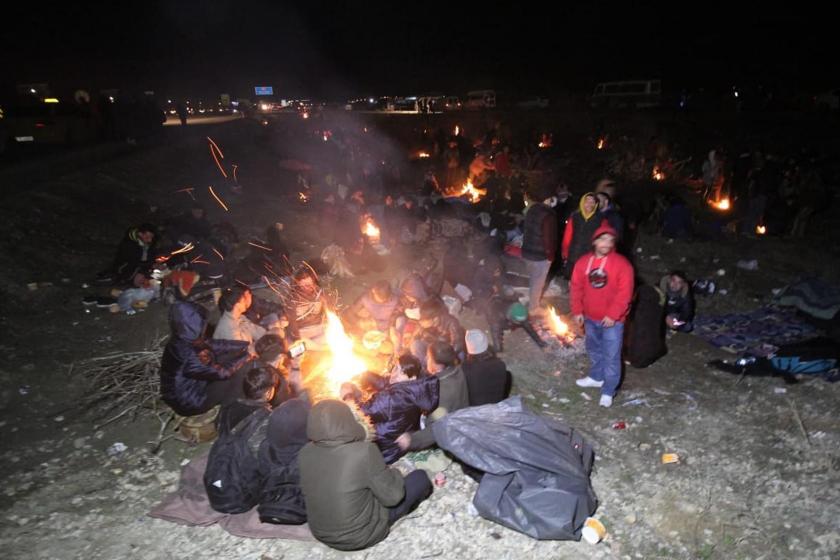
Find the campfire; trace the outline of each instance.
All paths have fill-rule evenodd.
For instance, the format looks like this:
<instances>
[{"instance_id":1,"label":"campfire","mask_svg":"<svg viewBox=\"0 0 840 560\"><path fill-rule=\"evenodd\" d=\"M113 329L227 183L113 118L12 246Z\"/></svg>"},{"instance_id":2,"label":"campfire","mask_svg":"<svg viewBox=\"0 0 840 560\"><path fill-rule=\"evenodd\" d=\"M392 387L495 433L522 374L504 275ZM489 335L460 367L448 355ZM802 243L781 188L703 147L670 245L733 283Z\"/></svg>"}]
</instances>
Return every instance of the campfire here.
<instances>
[{"instance_id":1,"label":"campfire","mask_svg":"<svg viewBox=\"0 0 840 560\"><path fill-rule=\"evenodd\" d=\"M471 179L469 179L460 187L452 187L442 194L447 198L454 198L467 197L470 202L474 204L481 200L487 193L487 189L482 189L474 186Z\"/></svg>"},{"instance_id":2,"label":"campfire","mask_svg":"<svg viewBox=\"0 0 840 560\"><path fill-rule=\"evenodd\" d=\"M551 134L543 133L540 141L537 146L541 149L547 149L552 147L552 139Z\"/></svg>"},{"instance_id":3,"label":"campfire","mask_svg":"<svg viewBox=\"0 0 840 560\"><path fill-rule=\"evenodd\" d=\"M316 367L316 371L323 380L323 392L326 397L337 397L343 383L352 381L356 377L369 369L365 362L353 351L353 340L347 335L339 317L333 311L327 311L327 323L325 337L328 350L326 355Z\"/></svg>"},{"instance_id":4,"label":"campfire","mask_svg":"<svg viewBox=\"0 0 840 560\"><path fill-rule=\"evenodd\" d=\"M460 128L457 124L454 129L454 136L456 136L456 137L460 135Z\"/></svg>"},{"instance_id":5,"label":"campfire","mask_svg":"<svg viewBox=\"0 0 840 560\"><path fill-rule=\"evenodd\" d=\"M652 176L653 180L660 182L664 180L665 179L665 175L659 166L654 166L652 172Z\"/></svg>"},{"instance_id":6,"label":"campfire","mask_svg":"<svg viewBox=\"0 0 840 560\"><path fill-rule=\"evenodd\" d=\"M431 157L429 153L427 152L422 151L417 154L418 159L419 158L422 159L426 159Z\"/></svg>"},{"instance_id":7,"label":"campfire","mask_svg":"<svg viewBox=\"0 0 840 560\"><path fill-rule=\"evenodd\" d=\"M547 317L548 321L548 325L552 333L560 340L566 342L570 342L575 339L575 335L569 328L568 324L562 320L553 307L550 307Z\"/></svg>"},{"instance_id":8,"label":"campfire","mask_svg":"<svg viewBox=\"0 0 840 560\"><path fill-rule=\"evenodd\" d=\"M762 225L757 225L755 231L757 235L765 235L766 233L766 226Z\"/></svg>"},{"instance_id":9,"label":"campfire","mask_svg":"<svg viewBox=\"0 0 840 560\"><path fill-rule=\"evenodd\" d=\"M730 208L730 201L728 197L723 198L718 200L710 200L708 201L711 206L716 209L724 211L728 211Z\"/></svg>"},{"instance_id":10,"label":"campfire","mask_svg":"<svg viewBox=\"0 0 840 560\"><path fill-rule=\"evenodd\" d=\"M380 229L375 222L372 217L368 216L363 222L361 231L368 239L371 243L375 244L379 243L381 237L381 233Z\"/></svg>"},{"instance_id":11,"label":"campfire","mask_svg":"<svg viewBox=\"0 0 840 560\"><path fill-rule=\"evenodd\" d=\"M605 139L603 138L599 138L596 145L596 149L599 150L603 150L605 147Z\"/></svg>"}]
</instances>

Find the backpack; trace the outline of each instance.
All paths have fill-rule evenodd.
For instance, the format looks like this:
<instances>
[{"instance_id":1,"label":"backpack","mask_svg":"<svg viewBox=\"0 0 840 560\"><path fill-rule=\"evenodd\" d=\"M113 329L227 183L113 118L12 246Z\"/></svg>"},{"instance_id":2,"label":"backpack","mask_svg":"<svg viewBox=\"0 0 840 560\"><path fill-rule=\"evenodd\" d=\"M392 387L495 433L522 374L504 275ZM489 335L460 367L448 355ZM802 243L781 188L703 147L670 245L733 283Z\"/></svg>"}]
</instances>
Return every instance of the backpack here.
<instances>
[{"instance_id":1,"label":"backpack","mask_svg":"<svg viewBox=\"0 0 840 560\"><path fill-rule=\"evenodd\" d=\"M259 500L263 481L260 473L258 459L255 455L250 444L251 439L260 427L264 425L270 413L267 409L261 409L256 411L229 430L223 430L219 438L213 445L209 454L204 477L204 484L211 507L218 512L232 514L247 512L255 506Z\"/></svg>"}]
</instances>

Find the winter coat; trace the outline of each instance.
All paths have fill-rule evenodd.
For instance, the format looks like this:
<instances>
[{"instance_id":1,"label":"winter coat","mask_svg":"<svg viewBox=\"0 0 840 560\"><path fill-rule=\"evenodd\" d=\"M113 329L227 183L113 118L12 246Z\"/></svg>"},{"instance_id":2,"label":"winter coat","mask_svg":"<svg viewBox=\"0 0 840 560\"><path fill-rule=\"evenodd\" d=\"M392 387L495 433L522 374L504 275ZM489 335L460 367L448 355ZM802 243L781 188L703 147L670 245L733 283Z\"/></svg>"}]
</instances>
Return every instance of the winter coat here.
<instances>
[{"instance_id":1,"label":"winter coat","mask_svg":"<svg viewBox=\"0 0 840 560\"><path fill-rule=\"evenodd\" d=\"M665 296L665 316L674 315L682 322L690 325L694 319L695 309L695 304L693 294L689 285L686 283L681 291L674 293L669 290L669 280L670 276L667 275L660 280L660 290Z\"/></svg>"},{"instance_id":2,"label":"winter coat","mask_svg":"<svg viewBox=\"0 0 840 560\"><path fill-rule=\"evenodd\" d=\"M503 361L489 353L476 356L470 356L462 366L467 384L470 406L479 406L498 403L509 395L512 382L512 377Z\"/></svg>"},{"instance_id":3,"label":"winter coat","mask_svg":"<svg viewBox=\"0 0 840 560\"><path fill-rule=\"evenodd\" d=\"M390 384L372 395L367 401L360 403L359 407L375 426L376 442L387 464L392 464L404 454L394 441L401 435L419 429L420 417L422 413L429 413L438 407L439 399L439 381L437 377L431 376L423 379L416 379Z\"/></svg>"},{"instance_id":4,"label":"winter coat","mask_svg":"<svg viewBox=\"0 0 840 560\"><path fill-rule=\"evenodd\" d=\"M434 436L431 427L432 423L450 413L470 406L469 399L469 392L465 375L461 365L450 367L435 375L439 382L439 398L438 407L427 416L425 428L411 434L410 450L418 450L427 448L435 444Z\"/></svg>"},{"instance_id":5,"label":"winter coat","mask_svg":"<svg viewBox=\"0 0 840 560\"><path fill-rule=\"evenodd\" d=\"M115 283L130 282L136 273L146 273L154 261L154 250L157 240L157 235L149 246L139 238L139 228L129 228L119 245L111 268Z\"/></svg>"},{"instance_id":6,"label":"winter coat","mask_svg":"<svg viewBox=\"0 0 840 560\"><path fill-rule=\"evenodd\" d=\"M437 325L432 327L420 330L415 338L423 339L428 345L438 341L447 343L453 347L458 355L462 355L465 350L465 342L464 340L465 332L459 321L454 317L448 313L444 313L439 317Z\"/></svg>"},{"instance_id":7,"label":"winter coat","mask_svg":"<svg viewBox=\"0 0 840 560\"><path fill-rule=\"evenodd\" d=\"M570 215L567 221L562 242L561 253L570 273L579 258L590 251L592 236L601 224L602 218L597 210L587 216L584 211L583 203L587 196L593 193L587 193L580 199L579 208Z\"/></svg>"},{"instance_id":8,"label":"winter coat","mask_svg":"<svg viewBox=\"0 0 840 560\"><path fill-rule=\"evenodd\" d=\"M626 358L634 368L644 368L652 364L666 353L664 313L663 309L664 299L663 294L660 290L648 285L641 285L638 290L625 334Z\"/></svg>"},{"instance_id":9,"label":"winter coat","mask_svg":"<svg viewBox=\"0 0 840 560\"><path fill-rule=\"evenodd\" d=\"M305 499L309 527L316 539L329 546L341 550L357 550L369 547L383 540L389 533L388 508L396 506L404 498L405 484L400 472L386 465L378 448L374 443L365 441L366 432L345 403L335 400L323 400L314 406L308 415L307 434L310 441L299 453L301 484Z\"/></svg>"},{"instance_id":10,"label":"winter coat","mask_svg":"<svg viewBox=\"0 0 840 560\"><path fill-rule=\"evenodd\" d=\"M532 261L554 260L557 250L558 227L556 214L551 208L544 204L536 204L529 208L525 216L524 227L524 236L522 246L522 258Z\"/></svg>"},{"instance_id":11,"label":"winter coat","mask_svg":"<svg viewBox=\"0 0 840 560\"><path fill-rule=\"evenodd\" d=\"M310 405L302 399L291 399L274 410L269 418L266 438L261 444L259 451L260 472L265 481L258 508L261 521L280 524L300 524L306 522L306 506L300 481L299 454L308 441L306 434L306 428Z\"/></svg>"},{"instance_id":12,"label":"winter coat","mask_svg":"<svg viewBox=\"0 0 840 560\"><path fill-rule=\"evenodd\" d=\"M266 334L266 329L254 323L244 315L237 318L234 317L231 312L228 311L223 313L213 333L213 339L220 340L242 341L248 343L248 349L251 354L255 353L255 347L256 341Z\"/></svg>"},{"instance_id":13,"label":"winter coat","mask_svg":"<svg viewBox=\"0 0 840 560\"><path fill-rule=\"evenodd\" d=\"M629 311L634 289L634 276L633 267L625 257L613 251L603 258L599 258L592 252L581 257L574 266L571 279L570 301L572 315L582 315L591 320L599 322L606 316L617 322L623 322ZM592 237L593 241L597 236L607 233L616 234L608 225L598 228Z\"/></svg>"},{"instance_id":14,"label":"winter coat","mask_svg":"<svg viewBox=\"0 0 840 560\"><path fill-rule=\"evenodd\" d=\"M206 392L209 383L229 378L248 361L247 343L239 341L213 340L204 340L203 335L207 322L204 309L196 304L188 302L178 302L171 307L169 317L171 332L170 338L164 350L161 362L160 377L162 398L178 415L187 416L201 414L209 409Z\"/></svg>"}]
</instances>

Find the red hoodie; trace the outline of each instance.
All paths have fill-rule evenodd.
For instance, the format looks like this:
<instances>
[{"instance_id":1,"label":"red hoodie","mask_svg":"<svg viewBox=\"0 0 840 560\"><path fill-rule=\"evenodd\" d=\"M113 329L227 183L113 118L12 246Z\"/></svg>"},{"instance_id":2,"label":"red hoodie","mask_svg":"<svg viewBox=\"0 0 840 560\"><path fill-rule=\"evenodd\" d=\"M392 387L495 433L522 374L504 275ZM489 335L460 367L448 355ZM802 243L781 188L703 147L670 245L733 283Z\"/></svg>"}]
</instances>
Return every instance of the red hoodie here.
<instances>
[{"instance_id":1,"label":"red hoodie","mask_svg":"<svg viewBox=\"0 0 840 560\"><path fill-rule=\"evenodd\" d=\"M581 257L575 264L571 278L570 302L572 315L582 315L591 320L599 322L606 316L617 322L624 322L629 312L634 289L634 274L633 267L625 257L613 251L603 258L598 258L592 251ZM601 225L593 236L593 240L604 234L610 234L617 238L616 233L609 225Z\"/></svg>"}]
</instances>

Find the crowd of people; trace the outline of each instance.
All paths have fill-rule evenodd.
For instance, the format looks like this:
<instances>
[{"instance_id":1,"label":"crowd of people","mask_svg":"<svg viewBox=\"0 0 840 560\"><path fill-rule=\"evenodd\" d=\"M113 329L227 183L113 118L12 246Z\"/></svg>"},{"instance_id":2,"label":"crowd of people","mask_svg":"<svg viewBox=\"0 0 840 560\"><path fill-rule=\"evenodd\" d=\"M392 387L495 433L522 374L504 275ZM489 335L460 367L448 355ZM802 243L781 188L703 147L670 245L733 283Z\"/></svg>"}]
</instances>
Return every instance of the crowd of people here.
<instances>
[{"instance_id":1,"label":"crowd of people","mask_svg":"<svg viewBox=\"0 0 840 560\"><path fill-rule=\"evenodd\" d=\"M340 313L341 321L360 349L385 357L384 367L343 384L337 394L317 393L304 370L305 353L327 351L328 312L341 307L324 282L325 265L294 261L283 224L275 222L241 260L232 258L238 238L232 226L212 223L198 204L160 228L146 223L128 230L101 282L123 287L116 300L104 302L126 312L149 300L169 298L171 336L163 355L160 371L162 398L179 416L195 416L220 406L218 439L210 456L205 482L212 505L221 512L234 513L258 507L263 522L286 524L307 522L315 538L342 551L369 547L386 537L391 526L431 494L436 475L418 469L406 475L392 466L406 454L435 447L434 423L457 410L501 402L510 394L514 378L502 358L505 332L522 327L538 351L548 345L536 327L544 324L548 298L567 293L572 325L583 334L590 367L577 386L600 389L600 406L610 407L620 387L625 361L643 368L665 354L665 332L691 332L694 318L693 285L684 271L673 271L654 285L639 282L632 263L637 214L624 212L617 182L605 178L578 198L551 172L530 176L522 171L528 154L514 154L496 127L476 142L459 135L435 139L432 161L415 187L400 166L382 160L366 147L362 133L332 133L329 141L335 157L327 172L301 174L300 212L316 217L321 246L338 248L328 253L356 274L386 275L388 254L396 251L410 256L410 269L376 281ZM746 195L767 223L771 208L756 199L769 191L759 159L746 176ZM719 196L723 184L734 194L740 183L722 179L723 167L713 153L706 167L708 196ZM463 328L457 312L467 306L486 322L486 330ZM811 185L807 172L798 168L785 184ZM208 306L218 305L220 317L215 325L208 325ZM262 300L253 291L270 288L277 297ZM664 217L664 231L673 226L673 203ZM477 200L461 187L468 181L480 194ZM482 476L467 464L462 467L472 476Z\"/></svg>"}]
</instances>

